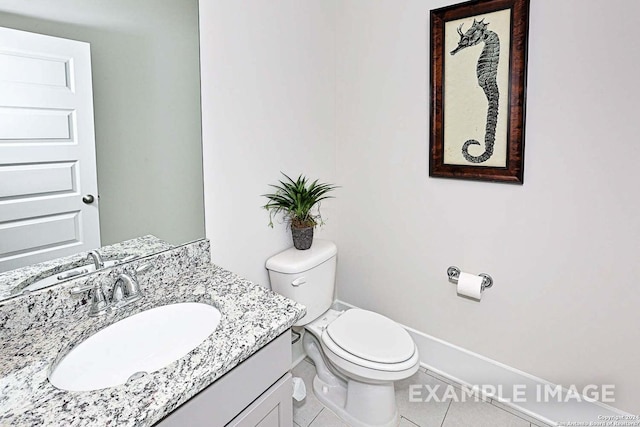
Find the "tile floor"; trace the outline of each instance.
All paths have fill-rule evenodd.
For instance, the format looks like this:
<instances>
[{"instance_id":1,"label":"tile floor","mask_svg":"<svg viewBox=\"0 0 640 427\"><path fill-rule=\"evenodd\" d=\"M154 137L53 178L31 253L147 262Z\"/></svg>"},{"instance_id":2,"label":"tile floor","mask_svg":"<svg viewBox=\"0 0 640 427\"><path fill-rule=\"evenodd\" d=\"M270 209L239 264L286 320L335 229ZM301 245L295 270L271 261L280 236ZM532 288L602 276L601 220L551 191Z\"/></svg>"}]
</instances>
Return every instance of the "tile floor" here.
<instances>
[{"instance_id":1,"label":"tile floor","mask_svg":"<svg viewBox=\"0 0 640 427\"><path fill-rule=\"evenodd\" d=\"M454 398L453 393L460 397L460 388L446 388L449 384L442 378L421 368L415 375L406 380L396 383L396 397L401 417L400 427L542 427L546 425L503 405L498 406L489 400L466 399ZM307 397L301 402L294 401L294 423L296 427L349 427L318 401L313 393L312 383L316 368L306 358L293 369L293 375L303 379L307 390ZM433 391L440 399L423 402L409 402L409 387L413 384L422 384L430 387L419 387L417 396L421 396L424 401Z\"/></svg>"}]
</instances>

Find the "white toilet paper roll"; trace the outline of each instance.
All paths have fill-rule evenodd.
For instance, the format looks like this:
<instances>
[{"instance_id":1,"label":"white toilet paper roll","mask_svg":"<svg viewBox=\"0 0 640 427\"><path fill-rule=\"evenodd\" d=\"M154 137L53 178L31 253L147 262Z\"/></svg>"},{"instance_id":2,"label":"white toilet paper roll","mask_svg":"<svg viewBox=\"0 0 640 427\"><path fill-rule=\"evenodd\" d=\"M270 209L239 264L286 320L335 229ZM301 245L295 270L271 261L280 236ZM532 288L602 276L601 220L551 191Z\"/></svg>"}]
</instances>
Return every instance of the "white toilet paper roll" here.
<instances>
[{"instance_id":1,"label":"white toilet paper roll","mask_svg":"<svg viewBox=\"0 0 640 427\"><path fill-rule=\"evenodd\" d=\"M298 377L293 377L292 380L293 391L292 396L296 401L302 401L306 396L306 388L304 383L302 379Z\"/></svg>"},{"instance_id":2,"label":"white toilet paper roll","mask_svg":"<svg viewBox=\"0 0 640 427\"><path fill-rule=\"evenodd\" d=\"M483 277L463 272L461 272L458 279L457 288L457 293L474 299L481 300L482 290L482 285Z\"/></svg>"}]
</instances>

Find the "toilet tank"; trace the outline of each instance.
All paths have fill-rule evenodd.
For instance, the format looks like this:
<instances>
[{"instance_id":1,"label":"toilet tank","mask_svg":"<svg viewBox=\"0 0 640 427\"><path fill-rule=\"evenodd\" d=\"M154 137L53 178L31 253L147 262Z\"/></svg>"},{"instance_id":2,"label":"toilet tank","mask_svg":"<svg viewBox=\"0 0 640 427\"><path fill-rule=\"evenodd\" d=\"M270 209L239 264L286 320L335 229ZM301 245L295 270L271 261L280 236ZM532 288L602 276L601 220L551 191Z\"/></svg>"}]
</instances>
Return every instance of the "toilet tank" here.
<instances>
[{"instance_id":1,"label":"toilet tank","mask_svg":"<svg viewBox=\"0 0 640 427\"><path fill-rule=\"evenodd\" d=\"M300 326L308 324L329 309L333 301L335 281L337 247L333 242L315 238L309 250L298 250L293 247L275 255L266 261L266 266L268 270L272 290L306 306L306 315L293 326Z\"/></svg>"}]
</instances>

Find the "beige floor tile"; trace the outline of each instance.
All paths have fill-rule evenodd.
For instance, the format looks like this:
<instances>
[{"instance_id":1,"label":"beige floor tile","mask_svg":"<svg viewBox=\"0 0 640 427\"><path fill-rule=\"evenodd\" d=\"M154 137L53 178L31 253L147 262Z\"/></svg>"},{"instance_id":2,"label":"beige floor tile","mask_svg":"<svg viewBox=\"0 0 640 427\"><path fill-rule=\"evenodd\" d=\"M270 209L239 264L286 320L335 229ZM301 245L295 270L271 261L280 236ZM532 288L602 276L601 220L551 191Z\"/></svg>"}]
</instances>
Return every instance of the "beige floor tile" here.
<instances>
[{"instance_id":1,"label":"beige floor tile","mask_svg":"<svg viewBox=\"0 0 640 427\"><path fill-rule=\"evenodd\" d=\"M532 423L536 427L551 427L545 423L523 413L509 406L494 399L491 403L499 408L511 413Z\"/></svg>"},{"instance_id":2,"label":"beige floor tile","mask_svg":"<svg viewBox=\"0 0 640 427\"><path fill-rule=\"evenodd\" d=\"M555 427L559 424L549 424L539 421L532 421L531 423L531 427Z\"/></svg>"},{"instance_id":3,"label":"beige floor tile","mask_svg":"<svg viewBox=\"0 0 640 427\"><path fill-rule=\"evenodd\" d=\"M499 408L487 402L474 402L470 401L464 402L454 402L451 403L442 427L530 427L530 422L518 417Z\"/></svg>"},{"instance_id":4,"label":"beige floor tile","mask_svg":"<svg viewBox=\"0 0 640 427\"><path fill-rule=\"evenodd\" d=\"M350 427L331 411L325 408L316 418L312 423L310 427ZM418 427L418 426L405 418L402 417L400 420L399 427Z\"/></svg>"},{"instance_id":5,"label":"beige floor tile","mask_svg":"<svg viewBox=\"0 0 640 427\"><path fill-rule=\"evenodd\" d=\"M411 377L405 380L396 382L395 387L396 399L400 415L409 421L421 427L440 427L449 406L450 400L447 396L447 384L434 378L419 370Z\"/></svg>"},{"instance_id":6,"label":"beige floor tile","mask_svg":"<svg viewBox=\"0 0 640 427\"><path fill-rule=\"evenodd\" d=\"M521 414L510 408L504 408L499 403L477 402L467 396L467 402L460 401L461 391L458 387L451 389L448 383L434 377L430 371L427 375L424 370L420 370L411 377L395 384L398 407L401 417L400 427L529 427L532 419ZM305 359L293 369L293 375L303 378L307 391L307 397L301 402L294 401L294 419L295 427L349 427L342 420L318 401L313 392L313 379L315 375L315 367Z\"/></svg>"},{"instance_id":7,"label":"beige floor tile","mask_svg":"<svg viewBox=\"0 0 640 427\"><path fill-rule=\"evenodd\" d=\"M313 379L315 375L315 367L307 361L303 360L292 370L292 374L297 377L301 377L305 383L306 391L306 398L300 402L293 400L293 414L294 422L301 427L308 427L311 423L318 415L324 407L317 399L313 391Z\"/></svg>"},{"instance_id":8,"label":"beige floor tile","mask_svg":"<svg viewBox=\"0 0 640 427\"><path fill-rule=\"evenodd\" d=\"M457 388L461 388L461 385L458 383L440 374L430 370L427 370L426 373L431 376L439 380L448 384L452 385Z\"/></svg>"},{"instance_id":9,"label":"beige floor tile","mask_svg":"<svg viewBox=\"0 0 640 427\"><path fill-rule=\"evenodd\" d=\"M473 396L477 396L481 400L485 402L491 403L493 399L484 395L483 393L479 392L474 392L472 397L469 393L469 388L432 371L427 370L427 374L430 376L449 385L453 386L455 389L459 390L458 396L461 400L463 395L464 395L466 399L473 398Z\"/></svg>"},{"instance_id":10,"label":"beige floor tile","mask_svg":"<svg viewBox=\"0 0 640 427\"><path fill-rule=\"evenodd\" d=\"M309 427L348 427L350 426L343 421L332 412L328 409L324 408L320 413L313 421Z\"/></svg>"},{"instance_id":11,"label":"beige floor tile","mask_svg":"<svg viewBox=\"0 0 640 427\"><path fill-rule=\"evenodd\" d=\"M420 427L415 424L403 417L402 417L400 421L399 427Z\"/></svg>"}]
</instances>

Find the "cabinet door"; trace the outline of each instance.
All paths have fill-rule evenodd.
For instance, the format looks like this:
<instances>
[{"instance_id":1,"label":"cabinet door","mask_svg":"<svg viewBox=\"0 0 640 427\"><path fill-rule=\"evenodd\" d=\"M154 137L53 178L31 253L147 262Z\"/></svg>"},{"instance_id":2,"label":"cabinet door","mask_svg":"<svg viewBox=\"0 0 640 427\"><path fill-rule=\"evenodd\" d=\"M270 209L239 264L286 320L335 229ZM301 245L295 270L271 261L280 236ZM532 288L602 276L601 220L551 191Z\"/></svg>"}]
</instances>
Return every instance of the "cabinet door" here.
<instances>
[{"instance_id":1,"label":"cabinet door","mask_svg":"<svg viewBox=\"0 0 640 427\"><path fill-rule=\"evenodd\" d=\"M228 424L228 427L293 427L292 389L292 377L290 373L287 373L239 415Z\"/></svg>"}]
</instances>

